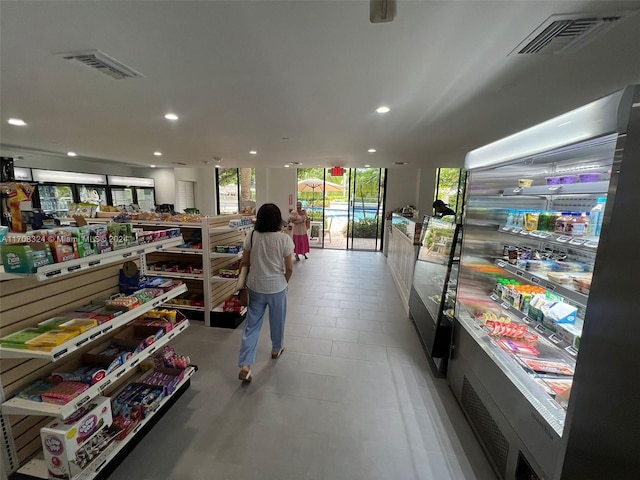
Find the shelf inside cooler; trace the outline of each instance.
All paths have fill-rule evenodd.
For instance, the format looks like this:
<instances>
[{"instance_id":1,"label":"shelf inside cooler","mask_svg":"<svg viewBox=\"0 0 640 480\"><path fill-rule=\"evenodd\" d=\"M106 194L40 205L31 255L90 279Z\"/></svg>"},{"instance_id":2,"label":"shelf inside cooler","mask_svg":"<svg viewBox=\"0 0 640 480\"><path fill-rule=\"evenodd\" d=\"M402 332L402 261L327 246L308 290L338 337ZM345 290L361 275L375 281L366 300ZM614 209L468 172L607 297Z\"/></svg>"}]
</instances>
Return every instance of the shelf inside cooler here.
<instances>
[{"instance_id":1,"label":"shelf inside cooler","mask_svg":"<svg viewBox=\"0 0 640 480\"><path fill-rule=\"evenodd\" d=\"M573 237L564 235L560 235L552 232L532 231L525 230L518 227L504 226L500 226L499 232L511 235L520 238L527 238L567 248L577 249L595 253L597 249L599 237Z\"/></svg>"},{"instance_id":2,"label":"shelf inside cooler","mask_svg":"<svg viewBox=\"0 0 640 480\"><path fill-rule=\"evenodd\" d=\"M542 185L527 187L516 187L504 189L502 193L505 196L510 196L547 195L582 194L604 194L608 193L609 181L600 181L598 182L591 182L551 185Z\"/></svg>"}]
</instances>

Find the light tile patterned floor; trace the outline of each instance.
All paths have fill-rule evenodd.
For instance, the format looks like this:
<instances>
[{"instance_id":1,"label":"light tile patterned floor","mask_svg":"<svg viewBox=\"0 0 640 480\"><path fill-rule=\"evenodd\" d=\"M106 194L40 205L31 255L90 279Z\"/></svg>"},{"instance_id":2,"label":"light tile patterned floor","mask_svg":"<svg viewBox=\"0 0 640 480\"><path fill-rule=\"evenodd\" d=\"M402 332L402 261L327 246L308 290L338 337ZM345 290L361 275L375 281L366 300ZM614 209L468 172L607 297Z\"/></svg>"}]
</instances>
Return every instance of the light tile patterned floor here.
<instances>
[{"instance_id":1,"label":"light tile patterned floor","mask_svg":"<svg viewBox=\"0 0 640 480\"><path fill-rule=\"evenodd\" d=\"M263 327L253 382L245 387L237 380L237 361L241 331L207 328L197 322L173 343L177 351L190 355L200 369L193 378L191 387L114 472L110 479L277 480L497 480L444 379L433 378L413 325L406 316L382 254L313 249L308 260L297 261L289 292L289 312L286 330L286 351L280 359L271 361L268 325Z\"/></svg>"}]
</instances>

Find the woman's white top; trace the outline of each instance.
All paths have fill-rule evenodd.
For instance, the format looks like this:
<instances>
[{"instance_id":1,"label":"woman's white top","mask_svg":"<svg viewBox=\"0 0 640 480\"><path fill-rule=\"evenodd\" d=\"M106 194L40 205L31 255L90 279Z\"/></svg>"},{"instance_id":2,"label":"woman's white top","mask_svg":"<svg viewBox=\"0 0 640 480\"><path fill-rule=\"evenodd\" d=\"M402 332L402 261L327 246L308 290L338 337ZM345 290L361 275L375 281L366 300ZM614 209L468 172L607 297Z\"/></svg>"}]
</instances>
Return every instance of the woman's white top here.
<instances>
[{"instance_id":1,"label":"woman's white top","mask_svg":"<svg viewBox=\"0 0 640 480\"><path fill-rule=\"evenodd\" d=\"M247 235L243 247L250 252L250 267L247 279L247 286L256 292L268 294L281 292L287 288L287 282L285 276L285 268L284 257L291 255L294 250L294 243L289 235L279 232L261 232L255 231Z\"/></svg>"}]
</instances>

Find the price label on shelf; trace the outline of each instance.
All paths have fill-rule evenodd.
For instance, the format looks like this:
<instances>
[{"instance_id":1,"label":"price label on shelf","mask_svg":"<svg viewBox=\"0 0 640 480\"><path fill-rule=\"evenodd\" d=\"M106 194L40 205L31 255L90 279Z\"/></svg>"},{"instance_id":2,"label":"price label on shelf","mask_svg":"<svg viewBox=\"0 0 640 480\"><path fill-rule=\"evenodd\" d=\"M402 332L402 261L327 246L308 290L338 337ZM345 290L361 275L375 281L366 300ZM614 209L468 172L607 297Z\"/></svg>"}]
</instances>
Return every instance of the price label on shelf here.
<instances>
[{"instance_id":1,"label":"price label on shelf","mask_svg":"<svg viewBox=\"0 0 640 480\"><path fill-rule=\"evenodd\" d=\"M503 308L508 310L511 306L509 303L505 302L504 302L501 304Z\"/></svg>"},{"instance_id":2,"label":"price label on shelf","mask_svg":"<svg viewBox=\"0 0 640 480\"><path fill-rule=\"evenodd\" d=\"M573 356L577 356L578 352L574 347L570 346L566 348L565 347L565 352L566 351Z\"/></svg>"},{"instance_id":3,"label":"price label on shelf","mask_svg":"<svg viewBox=\"0 0 640 480\"><path fill-rule=\"evenodd\" d=\"M522 321L527 324L529 324L533 321L527 316L523 316L525 317L521 317L521 321Z\"/></svg>"},{"instance_id":4,"label":"price label on shelf","mask_svg":"<svg viewBox=\"0 0 640 480\"><path fill-rule=\"evenodd\" d=\"M494 293L493 292L490 296L491 300L496 301L498 301L498 296Z\"/></svg>"},{"instance_id":5,"label":"price label on shelf","mask_svg":"<svg viewBox=\"0 0 640 480\"><path fill-rule=\"evenodd\" d=\"M520 233L521 229L517 228L513 228L512 230L512 234L513 233L515 234Z\"/></svg>"},{"instance_id":6,"label":"price label on shelf","mask_svg":"<svg viewBox=\"0 0 640 480\"><path fill-rule=\"evenodd\" d=\"M568 236L559 236L556 240L556 241L561 243L565 243L571 240L572 238Z\"/></svg>"},{"instance_id":7,"label":"price label on shelf","mask_svg":"<svg viewBox=\"0 0 640 480\"><path fill-rule=\"evenodd\" d=\"M504 226L506 227L502 227L502 230L507 232L511 230L511 227Z\"/></svg>"},{"instance_id":8,"label":"price label on shelf","mask_svg":"<svg viewBox=\"0 0 640 480\"><path fill-rule=\"evenodd\" d=\"M549 340L553 342L555 344L560 344L563 340L554 334L553 334L549 336Z\"/></svg>"},{"instance_id":9,"label":"price label on shelf","mask_svg":"<svg viewBox=\"0 0 640 480\"><path fill-rule=\"evenodd\" d=\"M524 236L529 235L529 231L525 230L521 230L519 233Z\"/></svg>"},{"instance_id":10,"label":"price label on shelf","mask_svg":"<svg viewBox=\"0 0 640 480\"><path fill-rule=\"evenodd\" d=\"M545 239L551 236L551 234L547 232L538 232L538 236L541 238Z\"/></svg>"},{"instance_id":11,"label":"price label on shelf","mask_svg":"<svg viewBox=\"0 0 640 480\"><path fill-rule=\"evenodd\" d=\"M554 284L549 283L545 283L544 286L546 289L554 291L556 290L556 285Z\"/></svg>"},{"instance_id":12,"label":"price label on shelf","mask_svg":"<svg viewBox=\"0 0 640 480\"><path fill-rule=\"evenodd\" d=\"M531 279L532 283L539 284L540 284L540 279L536 277L531 277Z\"/></svg>"},{"instance_id":13,"label":"price label on shelf","mask_svg":"<svg viewBox=\"0 0 640 480\"><path fill-rule=\"evenodd\" d=\"M524 277L525 273L524 272L520 270L516 270L516 275L519 276Z\"/></svg>"},{"instance_id":14,"label":"price label on shelf","mask_svg":"<svg viewBox=\"0 0 640 480\"><path fill-rule=\"evenodd\" d=\"M570 245L574 245L579 246L584 244L585 242L585 240L581 239L572 239L569 243Z\"/></svg>"},{"instance_id":15,"label":"price label on shelf","mask_svg":"<svg viewBox=\"0 0 640 480\"><path fill-rule=\"evenodd\" d=\"M593 248L597 248L598 246L598 242L594 241L586 241L584 244L585 247Z\"/></svg>"},{"instance_id":16,"label":"price label on shelf","mask_svg":"<svg viewBox=\"0 0 640 480\"><path fill-rule=\"evenodd\" d=\"M497 264L500 268L503 268L507 265L503 262L499 261Z\"/></svg>"},{"instance_id":17,"label":"price label on shelf","mask_svg":"<svg viewBox=\"0 0 640 480\"><path fill-rule=\"evenodd\" d=\"M548 332L547 331L542 325L539 324L535 326L535 330L539 332L544 334Z\"/></svg>"}]
</instances>

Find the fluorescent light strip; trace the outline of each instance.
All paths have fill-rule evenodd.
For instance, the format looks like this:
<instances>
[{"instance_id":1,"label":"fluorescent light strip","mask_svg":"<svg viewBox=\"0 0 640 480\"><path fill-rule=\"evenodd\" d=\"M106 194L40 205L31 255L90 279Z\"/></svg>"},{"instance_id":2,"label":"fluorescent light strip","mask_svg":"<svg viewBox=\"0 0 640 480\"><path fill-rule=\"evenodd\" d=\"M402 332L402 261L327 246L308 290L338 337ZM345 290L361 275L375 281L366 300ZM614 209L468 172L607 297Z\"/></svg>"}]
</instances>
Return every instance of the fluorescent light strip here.
<instances>
[{"instance_id":1,"label":"fluorescent light strip","mask_svg":"<svg viewBox=\"0 0 640 480\"><path fill-rule=\"evenodd\" d=\"M93 185L106 185L107 183L105 175L72 172L36 169L32 169L32 173L33 181L41 182L62 183L86 184Z\"/></svg>"},{"instance_id":2,"label":"fluorescent light strip","mask_svg":"<svg viewBox=\"0 0 640 480\"><path fill-rule=\"evenodd\" d=\"M116 176L108 175L108 181L109 185L120 186L127 186L150 187L155 187L154 179L147 178L135 177Z\"/></svg>"}]
</instances>

